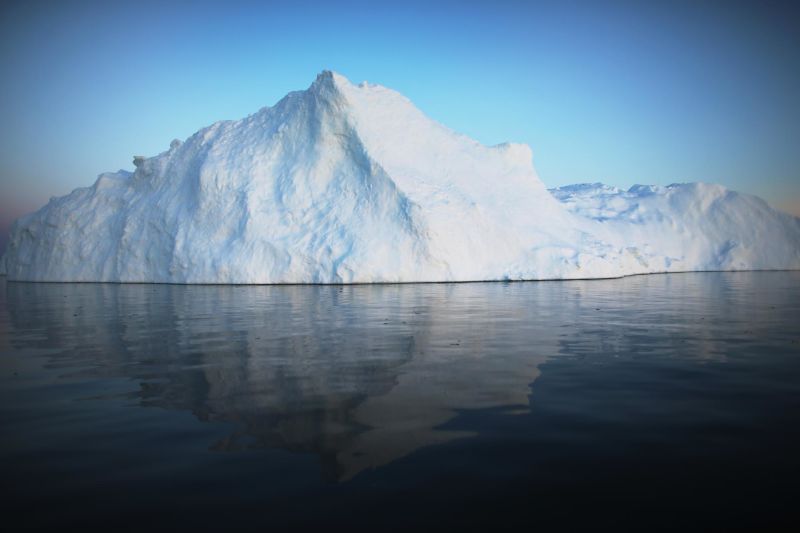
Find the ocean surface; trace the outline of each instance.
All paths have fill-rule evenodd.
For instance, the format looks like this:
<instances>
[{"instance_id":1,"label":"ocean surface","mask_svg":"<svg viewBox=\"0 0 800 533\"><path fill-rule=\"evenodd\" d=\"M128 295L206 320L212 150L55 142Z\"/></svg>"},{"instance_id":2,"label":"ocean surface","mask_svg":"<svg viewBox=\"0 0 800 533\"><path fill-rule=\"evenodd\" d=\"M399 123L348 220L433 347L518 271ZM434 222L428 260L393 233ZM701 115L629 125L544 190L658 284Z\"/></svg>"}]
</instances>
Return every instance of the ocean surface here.
<instances>
[{"instance_id":1,"label":"ocean surface","mask_svg":"<svg viewBox=\"0 0 800 533\"><path fill-rule=\"evenodd\" d=\"M250 528L264 530L306 526L364 528L467 527L521 524L527 529L607 526L638 529L770 529L798 521L800 465L800 272L740 272L655 275L592 281L334 286L204 286L16 283L0 278L0 458L3 517L21 526L129 528Z\"/></svg>"}]
</instances>

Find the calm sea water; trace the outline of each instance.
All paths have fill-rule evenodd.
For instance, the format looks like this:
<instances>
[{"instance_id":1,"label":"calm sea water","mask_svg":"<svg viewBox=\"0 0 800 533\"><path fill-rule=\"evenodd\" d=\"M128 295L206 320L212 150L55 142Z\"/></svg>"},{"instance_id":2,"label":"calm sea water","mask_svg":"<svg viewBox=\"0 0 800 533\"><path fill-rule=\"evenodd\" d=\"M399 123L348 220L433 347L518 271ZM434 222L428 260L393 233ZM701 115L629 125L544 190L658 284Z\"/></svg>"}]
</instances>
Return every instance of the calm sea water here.
<instances>
[{"instance_id":1,"label":"calm sea water","mask_svg":"<svg viewBox=\"0 0 800 533\"><path fill-rule=\"evenodd\" d=\"M0 283L0 458L3 515L22 525L128 527L251 527L264 529L303 525L385 527L525 524L527 528L561 526L629 526L643 529L748 527L763 529L796 520L800 453L800 272L663 274L597 281L356 286L200 286Z\"/></svg>"}]
</instances>

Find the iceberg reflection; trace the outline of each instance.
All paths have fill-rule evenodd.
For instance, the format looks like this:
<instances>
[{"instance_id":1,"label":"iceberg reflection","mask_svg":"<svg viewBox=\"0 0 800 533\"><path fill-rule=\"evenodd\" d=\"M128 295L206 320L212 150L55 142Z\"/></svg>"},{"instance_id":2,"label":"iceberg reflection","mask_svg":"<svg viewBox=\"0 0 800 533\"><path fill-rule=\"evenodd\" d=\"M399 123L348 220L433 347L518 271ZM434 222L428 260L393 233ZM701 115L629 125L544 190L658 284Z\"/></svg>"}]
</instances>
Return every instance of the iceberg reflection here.
<instances>
[{"instance_id":1,"label":"iceberg reflection","mask_svg":"<svg viewBox=\"0 0 800 533\"><path fill-rule=\"evenodd\" d=\"M440 284L359 286L210 286L2 283L8 314L0 318L0 328L16 357L32 349L49 349L44 365L57 373L58 378L126 378L133 381L135 404L191 412L201 421L234 423L235 431L208 446L213 450L228 451L257 448L274 448L318 454L329 479L346 480L365 470L387 464L424 447L471 435L445 427L461 410L493 408L512 414L528 411L531 387L543 362L555 355L580 357L593 353L636 353L649 328L674 329L675 336L663 335L663 353L673 353L678 343L703 357L725 358L718 346L714 321L703 321L704 306L713 305L718 319L722 308L727 330L738 321L746 324L759 307L752 302L725 300L752 293L726 289L747 274L714 275L652 276L595 282ZM661 302L672 294L671 283L685 295L680 314L670 309L669 321ZM130 389L110 395L131 397ZM649 338L649 350L659 350Z\"/></svg>"}]
</instances>

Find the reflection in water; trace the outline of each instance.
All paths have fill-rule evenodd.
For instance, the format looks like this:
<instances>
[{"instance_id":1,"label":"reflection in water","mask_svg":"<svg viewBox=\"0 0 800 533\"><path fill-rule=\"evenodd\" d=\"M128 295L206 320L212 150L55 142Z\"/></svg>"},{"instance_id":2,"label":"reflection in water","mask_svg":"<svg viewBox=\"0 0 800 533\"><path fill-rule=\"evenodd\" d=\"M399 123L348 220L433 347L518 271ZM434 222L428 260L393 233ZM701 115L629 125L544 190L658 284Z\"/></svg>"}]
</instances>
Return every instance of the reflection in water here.
<instances>
[{"instance_id":1,"label":"reflection in water","mask_svg":"<svg viewBox=\"0 0 800 533\"><path fill-rule=\"evenodd\" d=\"M319 453L330 475L343 480L366 468L382 465L421 447L459 437L460 433L435 429L454 415L456 409L503 406L527 407L528 384L536 378L536 365L556 346L538 343L527 347L505 346L509 325L535 313L535 303L519 297L510 286L492 286L509 300L500 310L489 309L484 285L432 285L323 287L319 286L249 287L82 284L7 284L7 303L15 334L9 336L16 349L33 346L67 348L50 357L49 366L61 369L66 377L125 377L137 380L141 404L190 411L202 420L236 422L239 430L211 446L219 451L245 447L274 447ZM528 327L532 339L539 337L535 320Z\"/></svg>"},{"instance_id":2,"label":"reflection in water","mask_svg":"<svg viewBox=\"0 0 800 533\"><path fill-rule=\"evenodd\" d=\"M0 348L4 365L23 365L30 354L45 354L46 368L57 371L57 380L126 378L135 382L135 403L193 413L199 420L233 423L235 428L226 438L208 444L214 450L274 448L319 454L328 477L344 481L367 469L383 466L424 447L472 435L468 432L442 428L461 411L494 408L511 415L528 411L530 390L542 363L556 356L586 357L599 352L613 356L694 357L724 362L729 342L775 333L775 306L792 307L797 291L784 291L784 285L797 287L797 274L781 273L783 286L767 273L646 276L600 281L352 286L205 286L2 283L7 314L0 316Z\"/></svg>"}]
</instances>

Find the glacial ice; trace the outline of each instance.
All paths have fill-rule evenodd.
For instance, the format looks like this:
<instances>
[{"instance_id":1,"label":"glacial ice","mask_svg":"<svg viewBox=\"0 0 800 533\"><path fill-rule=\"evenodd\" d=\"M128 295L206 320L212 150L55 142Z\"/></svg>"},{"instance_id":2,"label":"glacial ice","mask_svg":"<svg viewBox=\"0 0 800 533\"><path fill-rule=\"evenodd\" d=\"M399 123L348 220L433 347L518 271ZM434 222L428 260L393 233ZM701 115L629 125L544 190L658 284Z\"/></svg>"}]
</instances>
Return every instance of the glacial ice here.
<instances>
[{"instance_id":1,"label":"glacial ice","mask_svg":"<svg viewBox=\"0 0 800 533\"><path fill-rule=\"evenodd\" d=\"M135 172L102 173L91 187L79 188L15 222L1 266L10 280L190 283L345 283L596 278L645 273L705 270L800 269L800 219L775 210L760 199L701 182L663 187L636 186L626 191L593 183L547 190L533 168L528 146L509 143L488 147L430 120L401 94L376 84L353 84L340 75L325 70L306 91L292 92L277 103L241 120L217 122L154 157L134 157Z\"/></svg>"}]
</instances>

